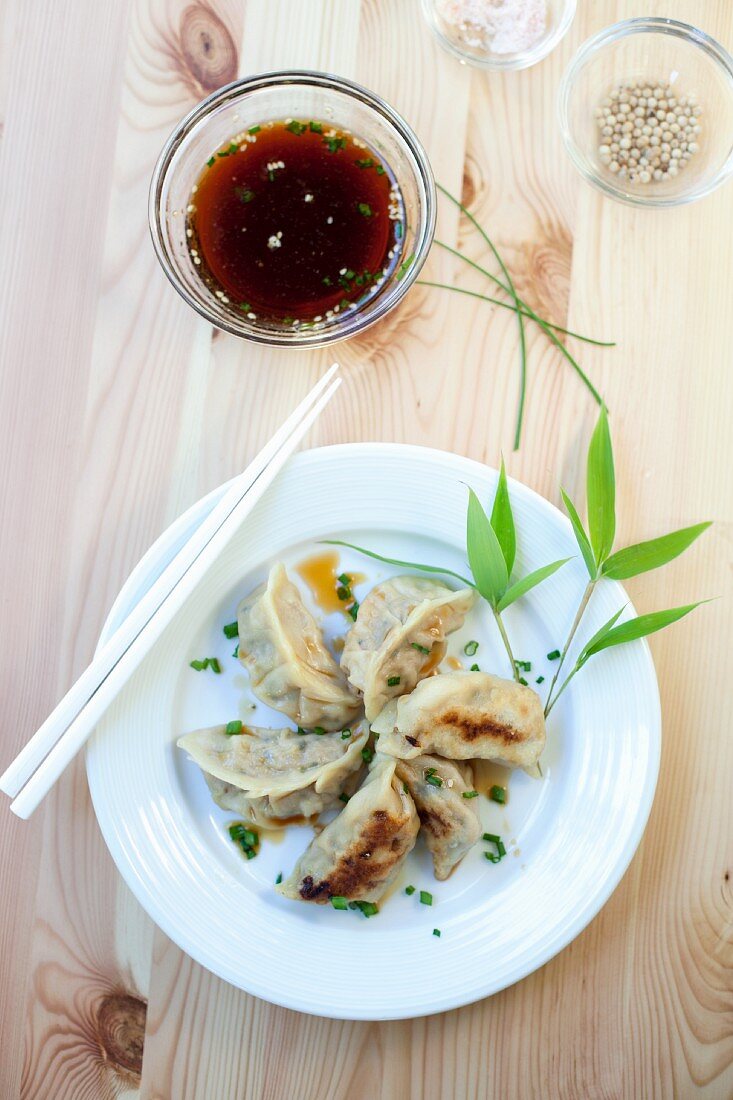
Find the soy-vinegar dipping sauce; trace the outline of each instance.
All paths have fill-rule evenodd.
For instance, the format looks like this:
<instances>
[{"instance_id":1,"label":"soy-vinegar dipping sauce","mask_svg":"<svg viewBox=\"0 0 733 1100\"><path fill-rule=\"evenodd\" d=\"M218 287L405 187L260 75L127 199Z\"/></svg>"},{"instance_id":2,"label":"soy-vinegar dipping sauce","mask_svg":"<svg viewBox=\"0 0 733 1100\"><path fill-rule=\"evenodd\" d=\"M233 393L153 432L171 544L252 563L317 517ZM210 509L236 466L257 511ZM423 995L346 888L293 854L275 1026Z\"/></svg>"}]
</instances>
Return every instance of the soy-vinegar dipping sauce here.
<instances>
[{"instance_id":1,"label":"soy-vinegar dipping sauce","mask_svg":"<svg viewBox=\"0 0 733 1100\"><path fill-rule=\"evenodd\" d=\"M340 312L356 309L361 299L375 292L400 263L404 224L402 199L389 167L356 136L317 119L292 119L252 126L211 155L192 192L187 217L187 241L195 268L226 308L243 312L250 321L269 320L296 328L329 320Z\"/></svg>"}]
</instances>

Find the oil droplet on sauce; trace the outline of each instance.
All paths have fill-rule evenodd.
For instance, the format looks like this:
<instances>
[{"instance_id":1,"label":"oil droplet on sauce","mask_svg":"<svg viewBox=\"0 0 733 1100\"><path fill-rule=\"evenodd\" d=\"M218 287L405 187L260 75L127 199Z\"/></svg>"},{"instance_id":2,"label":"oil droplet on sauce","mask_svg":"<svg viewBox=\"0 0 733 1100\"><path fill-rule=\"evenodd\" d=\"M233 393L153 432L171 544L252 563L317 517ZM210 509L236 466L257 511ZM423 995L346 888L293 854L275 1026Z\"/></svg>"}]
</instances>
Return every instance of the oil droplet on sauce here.
<instances>
[{"instance_id":1,"label":"oil droplet on sauce","mask_svg":"<svg viewBox=\"0 0 733 1100\"><path fill-rule=\"evenodd\" d=\"M347 609L354 600L339 598L338 591L341 584L338 578L342 571L340 565L340 557L337 551L322 551L303 560L295 566L295 570L307 585L318 608L327 615L337 611L347 614ZM354 586L366 579L364 574L349 572L350 586Z\"/></svg>"},{"instance_id":2,"label":"oil droplet on sauce","mask_svg":"<svg viewBox=\"0 0 733 1100\"><path fill-rule=\"evenodd\" d=\"M445 662L451 670L462 670L464 666L458 658L454 656L447 657Z\"/></svg>"},{"instance_id":3,"label":"oil droplet on sauce","mask_svg":"<svg viewBox=\"0 0 733 1100\"><path fill-rule=\"evenodd\" d=\"M511 769L496 762L478 759L473 761L474 785L475 789L488 797L492 786L503 787L506 792L506 802L509 802L509 778L511 774Z\"/></svg>"}]
</instances>

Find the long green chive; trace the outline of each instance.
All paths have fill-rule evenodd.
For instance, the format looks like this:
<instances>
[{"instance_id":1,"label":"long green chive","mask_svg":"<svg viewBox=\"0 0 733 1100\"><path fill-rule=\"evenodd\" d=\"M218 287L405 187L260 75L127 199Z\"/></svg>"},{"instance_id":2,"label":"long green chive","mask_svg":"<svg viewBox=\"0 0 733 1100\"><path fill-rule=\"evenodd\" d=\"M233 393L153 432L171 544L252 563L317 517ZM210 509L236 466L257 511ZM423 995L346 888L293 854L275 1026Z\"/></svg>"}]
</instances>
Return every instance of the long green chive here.
<instances>
[{"instance_id":1,"label":"long green chive","mask_svg":"<svg viewBox=\"0 0 733 1100\"><path fill-rule=\"evenodd\" d=\"M392 676L387 678L387 686L396 686L400 684L400 676Z\"/></svg>"},{"instance_id":2,"label":"long green chive","mask_svg":"<svg viewBox=\"0 0 733 1100\"><path fill-rule=\"evenodd\" d=\"M348 910L348 903L346 898L342 896L331 896L330 900L332 905L334 909L341 910Z\"/></svg>"},{"instance_id":3,"label":"long green chive","mask_svg":"<svg viewBox=\"0 0 733 1100\"><path fill-rule=\"evenodd\" d=\"M462 797L465 799L472 799L478 797L478 791L473 790L471 791L467 791L462 793Z\"/></svg>"},{"instance_id":4,"label":"long green chive","mask_svg":"<svg viewBox=\"0 0 733 1100\"><path fill-rule=\"evenodd\" d=\"M408 885L405 889L405 895L410 896L415 893L415 887L412 885Z\"/></svg>"},{"instance_id":5,"label":"long green chive","mask_svg":"<svg viewBox=\"0 0 733 1100\"><path fill-rule=\"evenodd\" d=\"M441 936L441 932L439 929L435 928L434 927L432 935L439 938Z\"/></svg>"},{"instance_id":6,"label":"long green chive","mask_svg":"<svg viewBox=\"0 0 733 1100\"><path fill-rule=\"evenodd\" d=\"M225 636L229 639L231 639L238 636L239 631L238 628L238 622L234 621L225 625L223 628L223 632Z\"/></svg>"},{"instance_id":7,"label":"long green chive","mask_svg":"<svg viewBox=\"0 0 733 1100\"><path fill-rule=\"evenodd\" d=\"M361 755L365 763L369 764L372 760L374 755L373 750L366 745L361 751Z\"/></svg>"},{"instance_id":8,"label":"long green chive","mask_svg":"<svg viewBox=\"0 0 733 1100\"><path fill-rule=\"evenodd\" d=\"M559 649L555 649L547 654L547 660L556 660L560 658L561 654Z\"/></svg>"},{"instance_id":9,"label":"long green chive","mask_svg":"<svg viewBox=\"0 0 733 1100\"><path fill-rule=\"evenodd\" d=\"M419 899L420 903L428 906L432 906L433 902L433 898L432 894L421 889Z\"/></svg>"},{"instance_id":10,"label":"long green chive","mask_svg":"<svg viewBox=\"0 0 733 1100\"><path fill-rule=\"evenodd\" d=\"M431 651L429 648L422 645L418 643L412 642L411 641L410 645L417 650L417 651L426 655L429 655Z\"/></svg>"},{"instance_id":11,"label":"long green chive","mask_svg":"<svg viewBox=\"0 0 733 1100\"><path fill-rule=\"evenodd\" d=\"M225 730L227 735L234 735L241 734L243 729L243 723L239 720L234 720L227 723Z\"/></svg>"},{"instance_id":12,"label":"long green chive","mask_svg":"<svg viewBox=\"0 0 733 1100\"><path fill-rule=\"evenodd\" d=\"M474 656L479 648L479 642L471 639L464 647L464 652L466 656Z\"/></svg>"},{"instance_id":13,"label":"long green chive","mask_svg":"<svg viewBox=\"0 0 733 1100\"><path fill-rule=\"evenodd\" d=\"M489 795L490 799L500 804L506 804L506 788L499 785L494 785L490 788Z\"/></svg>"}]
</instances>

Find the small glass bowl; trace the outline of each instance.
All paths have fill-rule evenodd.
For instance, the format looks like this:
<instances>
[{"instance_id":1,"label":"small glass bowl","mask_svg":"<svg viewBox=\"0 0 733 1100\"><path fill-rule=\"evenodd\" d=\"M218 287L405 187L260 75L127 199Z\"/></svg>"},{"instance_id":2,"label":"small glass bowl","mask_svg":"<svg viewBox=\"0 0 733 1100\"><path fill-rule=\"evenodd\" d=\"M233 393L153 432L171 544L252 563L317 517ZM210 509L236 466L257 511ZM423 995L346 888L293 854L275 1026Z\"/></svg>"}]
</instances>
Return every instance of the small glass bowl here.
<instances>
[{"instance_id":1,"label":"small glass bowl","mask_svg":"<svg viewBox=\"0 0 733 1100\"><path fill-rule=\"evenodd\" d=\"M700 30L684 23L664 18L639 18L622 21L605 29L582 45L565 73L559 90L558 113L563 139L571 159L586 180L614 199L637 206L668 207L691 202L711 192L733 173L733 59L720 44ZM594 111L617 85L633 80L671 85L679 90L680 97L694 94L701 109L699 148L676 177L644 184L617 178L600 159L599 148L601 141Z\"/></svg>"},{"instance_id":2,"label":"small glass bowl","mask_svg":"<svg viewBox=\"0 0 733 1100\"><path fill-rule=\"evenodd\" d=\"M442 46L465 63L488 70L517 70L527 68L539 62L553 50L570 28L576 12L577 0L546 0L547 19L545 32L531 47L523 51L497 53L478 45L472 45L454 28L449 25L441 15L441 0L421 0L424 18Z\"/></svg>"},{"instance_id":3,"label":"small glass bowl","mask_svg":"<svg viewBox=\"0 0 733 1100\"><path fill-rule=\"evenodd\" d=\"M162 150L152 176L149 200L149 224L155 251L167 277L186 302L216 327L254 342L271 346L318 347L359 333L397 306L417 277L432 243L436 217L436 195L432 171L424 149L404 119L378 96L355 83L333 75L309 71L290 71L264 74L228 84L205 99L182 120ZM388 165L402 194L403 232L400 256L404 257L376 291L365 295L356 307L306 327L293 328L265 319L252 321L227 310L198 274L186 243L186 214L193 188L210 156L237 132L262 123L294 117L321 119L360 138Z\"/></svg>"}]
</instances>

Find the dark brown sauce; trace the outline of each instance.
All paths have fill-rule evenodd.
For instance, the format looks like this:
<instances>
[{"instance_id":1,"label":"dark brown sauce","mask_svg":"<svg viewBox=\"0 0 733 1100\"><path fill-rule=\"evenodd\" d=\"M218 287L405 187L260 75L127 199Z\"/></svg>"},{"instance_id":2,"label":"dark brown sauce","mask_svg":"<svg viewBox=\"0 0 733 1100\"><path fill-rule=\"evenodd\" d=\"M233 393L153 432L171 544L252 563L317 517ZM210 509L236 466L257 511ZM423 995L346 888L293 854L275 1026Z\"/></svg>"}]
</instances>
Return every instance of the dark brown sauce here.
<instances>
[{"instance_id":1,"label":"dark brown sauce","mask_svg":"<svg viewBox=\"0 0 733 1100\"><path fill-rule=\"evenodd\" d=\"M476 759L472 761L474 777L474 788L488 797L493 786L502 787L506 793L505 805L509 802L509 779L512 769L493 761Z\"/></svg>"},{"instance_id":2,"label":"dark brown sauce","mask_svg":"<svg viewBox=\"0 0 733 1100\"><path fill-rule=\"evenodd\" d=\"M277 320L287 325L328 320L369 294L398 262L403 231L401 198L388 167L352 133L334 130L327 122L306 119L267 123L239 134L212 155L192 192L188 211L187 236L194 265L223 304L251 319Z\"/></svg>"},{"instance_id":3,"label":"dark brown sauce","mask_svg":"<svg viewBox=\"0 0 733 1100\"><path fill-rule=\"evenodd\" d=\"M334 551L322 551L307 558L298 563L295 570L308 586L314 601L320 610L327 614L337 611L348 613L348 609L355 602L353 597L342 599L338 589L343 589L339 577L342 573L339 554ZM367 578L361 573L348 572L350 582L349 589Z\"/></svg>"}]
</instances>

